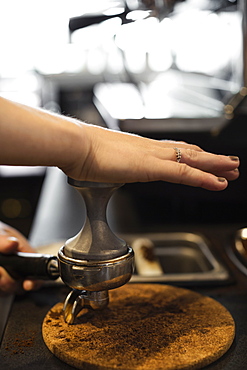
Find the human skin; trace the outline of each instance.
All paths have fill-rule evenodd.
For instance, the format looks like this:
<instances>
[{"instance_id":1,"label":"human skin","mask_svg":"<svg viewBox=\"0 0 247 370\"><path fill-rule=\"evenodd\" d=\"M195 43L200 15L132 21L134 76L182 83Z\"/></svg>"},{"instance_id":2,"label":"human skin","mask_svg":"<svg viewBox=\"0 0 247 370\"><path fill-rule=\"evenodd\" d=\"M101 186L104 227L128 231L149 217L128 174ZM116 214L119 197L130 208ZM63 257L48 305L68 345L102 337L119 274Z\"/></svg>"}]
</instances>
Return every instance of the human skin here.
<instances>
[{"instance_id":1,"label":"human skin","mask_svg":"<svg viewBox=\"0 0 247 370\"><path fill-rule=\"evenodd\" d=\"M237 156L230 156L208 153L196 145L167 140L158 141L126 133L111 130L84 123L76 119L50 113L41 109L33 108L10 101L0 97L0 165L57 166L68 176L77 180L104 182L124 183L158 181L165 181L199 187L213 191L222 191L228 186L228 181L237 179L239 175L239 160ZM0 252L10 254L18 251L27 252L34 251L27 240L16 230L4 224L0 224ZM0 291L8 293L17 291L37 289L41 282L29 280L14 281L1 266L0 268ZM176 157L175 147L180 149L182 156L178 164Z\"/></svg>"},{"instance_id":2,"label":"human skin","mask_svg":"<svg viewBox=\"0 0 247 370\"><path fill-rule=\"evenodd\" d=\"M43 110L29 107L0 98L0 165L26 165L57 166L68 176L78 180L121 183L157 181L165 181L199 187L215 191L224 190L228 184L228 180L235 180L239 175L238 169L239 159L235 156L227 156L214 154L206 152L197 146L185 143L166 140L162 141L154 140L126 133L111 130L84 123L72 118L49 113ZM181 162L177 163L174 147L178 147L182 154Z\"/></svg>"},{"instance_id":3,"label":"human skin","mask_svg":"<svg viewBox=\"0 0 247 370\"><path fill-rule=\"evenodd\" d=\"M14 228L0 221L0 253L9 254L13 254L17 252L34 252L34 250L31 246L26 238L19 232ZM42 282L37 280L31 280L27 279L21 280L15 280L6 272L4 268L0 266L0 294L11 293L21 293L25 291L38 289L42 284Z\"/></svg>"}]
</instances>

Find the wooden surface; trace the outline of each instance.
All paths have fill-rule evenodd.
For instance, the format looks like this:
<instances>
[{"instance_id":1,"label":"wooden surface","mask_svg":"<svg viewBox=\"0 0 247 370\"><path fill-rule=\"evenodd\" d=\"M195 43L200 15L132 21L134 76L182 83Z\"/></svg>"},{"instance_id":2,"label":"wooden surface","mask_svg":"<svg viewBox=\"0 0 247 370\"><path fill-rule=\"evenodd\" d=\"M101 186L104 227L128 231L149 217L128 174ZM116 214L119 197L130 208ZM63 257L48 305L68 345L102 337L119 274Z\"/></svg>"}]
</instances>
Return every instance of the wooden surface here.
<instances>
[{"instance_id":1,"label":"wooden surface","mask_svg":"<svg viewBox=\"0 0 247 370\"><path fill-rule=\"evenodd\" d=\"M221 357L231 346L235 333L235 325L231 315L221 304L210 298L186 289L166 285L152 284L128 284L120 288L110 291L110 302L108 307L100 312L89 311L78 316L76 325L69 325L64 322L62 314L63 303L56 304L47 314L43 322L42 332L44 341L51 352L61 360L78 369L103 370L161 370L200 369Z\"/></svg>"}]
</instances>

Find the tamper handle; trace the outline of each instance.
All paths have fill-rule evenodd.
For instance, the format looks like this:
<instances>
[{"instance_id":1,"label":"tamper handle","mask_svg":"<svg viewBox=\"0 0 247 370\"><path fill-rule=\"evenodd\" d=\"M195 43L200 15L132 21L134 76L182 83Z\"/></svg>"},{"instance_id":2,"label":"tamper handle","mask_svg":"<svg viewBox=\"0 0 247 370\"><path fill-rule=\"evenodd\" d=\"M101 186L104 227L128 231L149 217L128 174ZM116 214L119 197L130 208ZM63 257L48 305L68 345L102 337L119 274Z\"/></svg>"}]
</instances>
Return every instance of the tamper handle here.
<instances>
[{"instance_id":1,"label":"tamper handle","mask_svg":"<svg viewBox=\"0 0 247 370\"><path fill-rule=\"evenodd\" d=\"M33 278L45 280L56 280L60 275L59 273L57 257L50 255L35 253L30 253L18 252L14 254L0 254L0 264L14 279L25 278Z\"/></svg>"},{"instance_id":2,"label":"tamper handle","mask_svg":"<svg viewBox=\"0 0 247 370\"><path fill-rule=\"evenodd\" d=\"M78 190L84 200L87 211L86 219L83 227L79 233L74 237L66 241L64 251L66 256L82 260L89 260L102 261L119 257L126 254L128 250L126 242L117 237L110 229L106 217L106 211L109 200L114 192L124 184L103 183L80 181L68 178L68 183Z\"/></svg>"}]
</instances>

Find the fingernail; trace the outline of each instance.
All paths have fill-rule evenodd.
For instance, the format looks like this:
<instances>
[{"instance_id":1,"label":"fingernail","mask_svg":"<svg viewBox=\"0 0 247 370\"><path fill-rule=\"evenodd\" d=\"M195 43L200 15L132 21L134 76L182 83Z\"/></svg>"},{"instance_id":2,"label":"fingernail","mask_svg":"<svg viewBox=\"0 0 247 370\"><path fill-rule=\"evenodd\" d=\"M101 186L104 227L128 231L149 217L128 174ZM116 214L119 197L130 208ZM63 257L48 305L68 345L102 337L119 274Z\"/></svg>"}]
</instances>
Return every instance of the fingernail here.
<instances>
[{"instance_id":1,"label":"fingernail","mask_svg":"<svg viewBox=\"0 0 247 370\"><path fill-rule=\"evenodd\" d=\"M238 173L239 171L238 167L237 169L236 167L233 171Z\"/></svg>"},{"instance_id":2,"label":"fingernail","mask_svg":"<svg viewBox=\"0 0 247 370\"><path fill-rule=\"evenodd\" d=\"M218 177L218 181L221 182L225 182L226 180L226 179L222 177Z\"/></svg>"},{"instance_id":3,"label":"fingernail","mask_svg":"<svg viewBox=\"0 0 247 370\"><path fill-rule=\"evenodd\" d=\"M229 158L233 161L239 161L239 157L235 156L229 156Z\"/></svg>"},{"instance_id":4,"label":"fingernail","mask_svg":"<svg viewBox=\"0 0 247 370\"><path fill-rule=\"evenodd\" d=\"M18 242L18 239L17 238L13 236L11 236L7 237L7 240L10 241Z\"/></svg>"},{"instance_id":5,"label":"fingernail","mask_svg":"<svg viewBox=\"0 0 247 370\"><path fill-rule=\"evenodd\" d=\"M33 281L27 280L26 280L23 285L24 290L29 291L33 289Z\"/></svg>"}]
</instances>

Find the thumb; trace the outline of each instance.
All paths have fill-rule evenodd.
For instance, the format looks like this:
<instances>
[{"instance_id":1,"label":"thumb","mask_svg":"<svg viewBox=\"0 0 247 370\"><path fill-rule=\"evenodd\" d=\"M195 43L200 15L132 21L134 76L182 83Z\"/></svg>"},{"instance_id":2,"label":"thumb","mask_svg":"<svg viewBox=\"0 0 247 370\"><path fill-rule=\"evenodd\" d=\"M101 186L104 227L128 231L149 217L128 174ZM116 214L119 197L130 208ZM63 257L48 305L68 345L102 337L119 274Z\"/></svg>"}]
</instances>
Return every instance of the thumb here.
<instances>
[{"instance_id":1,"label":"thumb","mask_svg":"<svg viewBox=\"0 0 247 370\"><path fill-rule=\"evenodd\" d=\"M13 253L17 252L19 244L18 238L6 235L0 235L0 253L10 254Z\"/></svg>"}]
</instances>

